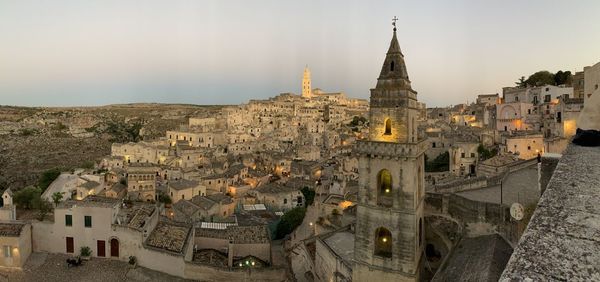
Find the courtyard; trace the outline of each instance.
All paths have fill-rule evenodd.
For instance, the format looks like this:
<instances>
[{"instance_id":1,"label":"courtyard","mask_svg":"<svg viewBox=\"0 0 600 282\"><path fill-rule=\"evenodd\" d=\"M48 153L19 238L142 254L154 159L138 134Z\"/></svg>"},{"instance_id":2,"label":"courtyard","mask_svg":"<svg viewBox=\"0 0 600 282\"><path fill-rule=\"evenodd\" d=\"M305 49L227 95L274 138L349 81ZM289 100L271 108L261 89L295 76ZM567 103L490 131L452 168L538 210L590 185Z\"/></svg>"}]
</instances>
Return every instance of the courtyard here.
<instances>
[{"instance_id":1,"label":"courtyard","mask_svg":"<svg viewBox=\"0 0 600 282\"><path fill-rule=\"evenodd\" d=\"M119 261L110 259L94 258L88 261L84 261L82 265L77 267L67 267L66 259L71 256L60 254L38 253L32 253L22 270L0 269L0 281L87 281L91 282L96 281L191 281L154 271L141 267L131 268L127 262Z\"/></svg>"}]
</instances>

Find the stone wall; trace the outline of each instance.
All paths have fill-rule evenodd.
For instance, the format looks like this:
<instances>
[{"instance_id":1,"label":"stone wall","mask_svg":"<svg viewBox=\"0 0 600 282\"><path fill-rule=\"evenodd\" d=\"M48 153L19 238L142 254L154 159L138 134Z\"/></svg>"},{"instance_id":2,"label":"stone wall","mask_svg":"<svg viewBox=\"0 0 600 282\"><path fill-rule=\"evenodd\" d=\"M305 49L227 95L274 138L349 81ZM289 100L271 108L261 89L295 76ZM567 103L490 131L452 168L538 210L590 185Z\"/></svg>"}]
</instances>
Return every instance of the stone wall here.
<instances>
[{"instance_id":1,"label":"stone wall","mask_svg":"<svg viewBox=\"0 0 600 282\"><path fill-rule=\"evenodd\" d=\"M445 194L427 193L425 200L425 213L427 216L434 215L443 215L448 216L459 222L465 227L466 235L481 235L497 233L511 244L516 244L519 237L519 224L510 218L510 207L498 204L474 201L454 194Z\"/></svg>"},{"instance_id":2,"label":"stone wall","mask_svg":"<svg viewBox=\"0 0 600 282\"><path fill-rule=\"evenodd\" d=\"M287 279L286 272L284 268L275 267L263 268L224 269L205 265L200 265L192 263L185 263L184 270L185 270L184 274L185 278L203 281L286 281Z\"/></svg>"},{"instance_id":3,"label":"stone wall","mask_svg":"<svg viewBox=\"0 0 600 282\"><path fill-rule=\"evenodd\" d=\"M598 235L600 231L600 206L598 205L600 181L600 147L585 147L570 145L564 153L557 166L519 243L511 257L499 281L600 281L600 245Z\"/></svg>"}]
</instances>

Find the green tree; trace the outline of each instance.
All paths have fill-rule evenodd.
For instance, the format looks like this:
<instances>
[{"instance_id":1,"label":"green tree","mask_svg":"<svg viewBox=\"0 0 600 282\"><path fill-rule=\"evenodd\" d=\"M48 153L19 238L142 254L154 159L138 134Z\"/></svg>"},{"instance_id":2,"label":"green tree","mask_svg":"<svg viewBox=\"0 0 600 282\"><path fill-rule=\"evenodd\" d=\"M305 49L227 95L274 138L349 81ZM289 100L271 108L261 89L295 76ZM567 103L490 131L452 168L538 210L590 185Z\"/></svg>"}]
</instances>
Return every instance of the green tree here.
<instances>
[{"instance_id":1,"label":"green tree","mask_svg":"<svg viewBox=\"0 0 600 282\"><path fill-rule=\"evenodd\" d=\"M42 196L36 196L32 201L32 206L36 209L38 210L38 220L43 221L46 217L52 210L52 204L47 200L40 197Z\"/></svg>"},{"instance_id":2,"label":"green tree","mask_svg":"<svg viewBox=\"0 0 600 282\"><path fill-rule=\"evenodd\" d=\"M15 204L21 208L27 209L31 209L36 207L33 205L37 202L35 202L41 195L41 191L39 188L32 186L28 186L14 193L13 199Z\"/></svg>"},{"instance_id":3,"label":"green tree","mask_svg":"<svg viewBox=\"0 0 600 282\"><path fill-rule=\"evenodd\" d=\"M45 171L38 182L38 187L42 190L40 191L45 191L47 188L61 173L60 169L56 168Z\"/></svg>"},{"instance_id":4,"label":"green tree","mask_svg":"<svg viewBox=\"0 0 600 282\"><path fill-rule=\"evenodd\" d=\"M172 200L169 195L168 195L164 193L160 192L158 198L158 200L159 202L164 204L167 205L172 203Z\"/></svg>"},{"instance_id":5,"label":"green tree","mask_svg":"<svg viewBox=\"0 0 600 282\"><path fill-rule=\"evenodd\" d=\"M52 197L52 200L55 205L58 205L63 198L64 197L62 192L57 192L53 193L51 197Z\"/></svg>"},{"instance_id":6,"label":"green tree","mask_svg":"<svg viewBox=\"0 0 600 282\"><path fill-rule=\"evenodd\" d=\"M305 207L306 206L310 206L314 201L315 195L315 191L310 189L308 189L310 188L306 186L302 188L301 191L304 196L306 203Z\"/></svg>"},{"instance_id":7,"label":"green tree","mask_svg":"<svg viewBox=\"0 0 600 282\"><path fill-rule=\"evenodd\" d=\"M429 162L427 158L425 158L425 171L428 172L439 172L448 171L449 169L449 154L448 152L444 152L436 157L434 160L430 161Z\"/></svg>"},{"instance_id":8,"label":"green tree","mask_svg":"<svg viewBox=\"0 0 600 282\"><path fill-rule=\"evenodd\" d=\"M550 85L554 85L555 81L554 74L548 71L539 71L529 76L526 81L525 80L526 85L533 86Z\"/></svg>"},{"instance_id":9,"label":"green tree","mask_svg":"<svg viewBox=\"0 0 600 282\"><path fill-rule=\"evenodd\" d=\"M478 148L477 149L479 156L480 160L486 160L493 157L497 155L498 151L496 148L492 148L491 150L487 148L482 144L479 144Z\"/></svg>"},{"instance_id":10,"label":"green tree","mask_svg":"<svg viewBox=\"0 0 600 282\"><path fill-rule=\"evenodd\" d=\"M284 237L289 234L302 223L306 212L306 209L302 207L297 207L291 210L290 210L283 215L281 219L276 228L276 239L280 239Z\"/></svg>"},{"instance_id":11,"label":"green tree","mask_svg":"<svg viewBox=\"0 0 600 282\"><path fill-rule=\"evenodd\" d=\"M566 71L564 72L561 70L559 70L554 76L554 84L557 85L571 85L572 81L572 75L570 71Z\"/></svg>"},{"instance_id":12,"label":"green tree","mask_svg":"<svg viewBox=\"0 0 600 282\"><path fill-rule=\"evenodd\" d=\"M523 76L516 82L514 83L518 86L516 87L525 88L527 85L525 76Z\"/></svg>"}]
</instances>

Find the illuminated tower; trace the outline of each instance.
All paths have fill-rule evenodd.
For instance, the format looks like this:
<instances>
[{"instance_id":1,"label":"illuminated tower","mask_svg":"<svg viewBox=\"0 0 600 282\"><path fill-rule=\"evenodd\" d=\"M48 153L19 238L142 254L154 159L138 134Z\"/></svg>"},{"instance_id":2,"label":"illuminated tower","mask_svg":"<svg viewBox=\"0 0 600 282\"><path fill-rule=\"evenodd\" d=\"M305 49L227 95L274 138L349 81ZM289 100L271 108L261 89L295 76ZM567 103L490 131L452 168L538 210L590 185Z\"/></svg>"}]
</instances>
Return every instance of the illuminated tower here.
<instances>
[{"instance_id":1,"label":"illuminated tower","mask_svg":"<svg viewBox=\"0 0 600 282\"><path fill-rule=\"evenodd\" d=\"M396 35L395 21L393 36L375 88L371 89L369 118L370 128L368 140L357 142L354 151L359 160L359 188L355 234L353 281L419 281L421 257L423 252L424 235L423 216L424 182L424 152L427 146L417 132L416 120L418 115L417 94L411 87L404 60Z\"/></svg>"},{"instance_id":2,"label":"illuminated tower","mask_svg":"<svg viewBox=\"0 0 600 282\"><path fill-rule=\"evenodd\" d=\"M306 66L304 70L302 82L302 97L305 98L309 98L312 96L311 80L311 74L309 68L308 70L308 66Z\"/></svg>"}]
</instances>

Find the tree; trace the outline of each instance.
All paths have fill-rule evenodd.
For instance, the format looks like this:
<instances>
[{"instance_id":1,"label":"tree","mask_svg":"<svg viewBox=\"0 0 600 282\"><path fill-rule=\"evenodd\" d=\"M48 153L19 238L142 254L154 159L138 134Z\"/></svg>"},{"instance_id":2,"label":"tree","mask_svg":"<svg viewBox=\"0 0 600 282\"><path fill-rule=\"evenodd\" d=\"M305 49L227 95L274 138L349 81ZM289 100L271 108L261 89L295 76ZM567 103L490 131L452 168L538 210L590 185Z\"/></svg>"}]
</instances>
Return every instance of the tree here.
<instances>
[{"instance_id":1,"label":"tree","mask_svg":"<svg viewBox=\"0 0 600 282\"><path fill-rule=\"evenodd\" d=\"M533 86L550 85L554 85L555 81L554 74L548 71L539 71L535 73L531 75L530 75L526 81L526 85Z\"/></svg>"},{"instance_id":2,"label":"tree","mask_svg":"<svg viewBox=\"0 0 600 282\"><path fill-rule=\"evenodd\" d=\"M36 198L42 197L41 196L41 191L39 188L32 186L28 186L19 191L15 192L14 195L13 199L16 205L20 207L20 208L29 209L35 208L34 203L35 205Z\"/></svg>"},{"instance_id":3,"label":"tree","mask_svg":"<svg viewBox=\"0 0 600 282\"><path fill-rule=\"evenodd\" d=\"M524 88L527 87L526 79L525 76L520 76L522 77L518 79L520 80L514 83L520 88Z\"/></svg>"},{"instance_id":4,"label":"tree","mask_svg":"<svg viewBox=\"0 0 600 282\"><path fill-rule=\"evenodd\" d=\"M52 204L47 200L40 197L42 196L39 196L34 198L32 202L32 206L34 206L34 208L38 209L38 220L43 221L49 212L50 213L52 210Z\"/></svg>"},{"instance_id":5,"label":"tree","mask_svg":"<svg viewBox=\"0 0 600 282\"><path fill-rule=\"evenodd\" d=\"M53 193L51 197L52 197L52 200L55 205L58 205L63 198L63 192L56 192L54 193Z\"/></svg>"},{"instance_id":6,"label":"tree","mask_svg":"<svg viewBox=\"0 0 600 282\"><path fill-rule=\"evenodd\" d=\"M315 195L315 191L310 189L308 189L310 188L306 186L302 188L301 191L304 196L306 203L305 207L311 205L314 201Z\"/></svg>"},{"instance_id":7,"label":"tree","mask_svg":"<svg viewBox=\"0 0 600 282\"><path fill-rule=\"evenodd\" d=\"M426 157L425 162L425 171L428 172L439 172L448 171L449 169L449 152L444 152L436 157L433 161L428 161Z\"/></svg>"},{"instance_id":8,"label":"tree","mask_svg":"<svg viewBox=\"0 0 600 282\"><path fill-rule=\"evenodd\" d=\"M160 194L159 192L158 200L159 202L164 204L167 205L172 203L172 200L169 195L166 194L161 192Z\"/></svg>"},{"instance_id":9,"label":"tree","mask_svg":"<svg viewBox=\"0 0 600 282\"><path fill-rule=\"evenodd\" d=\"M275 234L276 239L280 239L291 233L293 230L301 224L304 218L306 211L306 209L302 207L297 207L287 212L282 216L280 221L277 225L276 230L276 236Z\"/></svg>"},{"instance_id":10,"label":"tree","mask_svg":"<svg viewBox=\"0 0 600 282\"><path fill-rule=\"evenodd\" d=\"M478 148L477 149L479 156L480 160L486 160L493 157L497 155L498 151L496 148L492 148L491 150L486 148L483 144L479 144Z\"/></svg>"},{"instance_id":11,"label":"tree","mask_svg":"<svg viewBox=\"0 0 600 282\"><path fill-rule=\"evenodd\" d=\"M564 72L561 70L559 70L554 76L554 84L557 85L571 85L572 81L572 75L570 71L566 71Z\"/></svg>"},{"instance_id":12,"label":"tree","mask_svg":"<svg viewBox=\"0 0 600 282\"><path fill-rule=\"evenodd\" d=\"M45 171L38 182L38 187L42 190L40 191L45 191L47 188L61 173L60 169L56 168Z\"/></svg>"}]
</instances>

